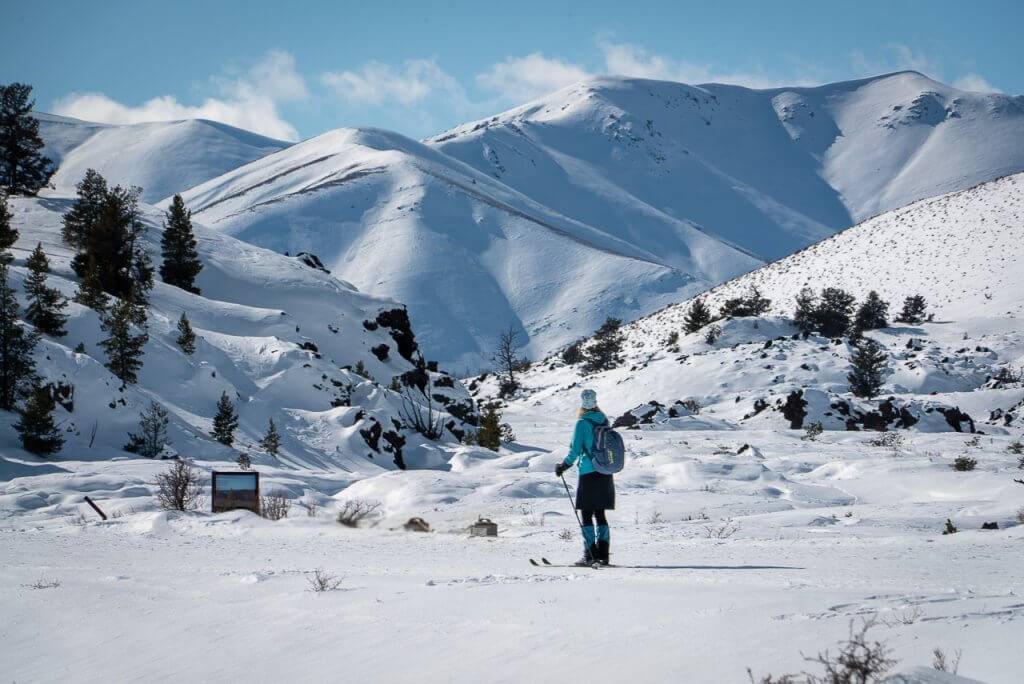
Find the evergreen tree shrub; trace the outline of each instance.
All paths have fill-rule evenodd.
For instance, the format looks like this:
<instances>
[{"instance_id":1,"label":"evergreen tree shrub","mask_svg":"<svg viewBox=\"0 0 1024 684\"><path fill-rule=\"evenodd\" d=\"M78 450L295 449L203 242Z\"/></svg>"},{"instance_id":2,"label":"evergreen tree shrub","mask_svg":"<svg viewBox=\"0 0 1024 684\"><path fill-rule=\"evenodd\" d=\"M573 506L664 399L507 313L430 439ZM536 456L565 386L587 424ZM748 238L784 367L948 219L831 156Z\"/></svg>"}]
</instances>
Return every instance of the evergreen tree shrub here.
<instances>
[{"instance_id":1,"label":"evergreen tree shrub","mask_svg":"<svg viewBox=\"0 0 1024 684\"><path fill-rule=\"evenodd\" d=\"M52 162L41 153L44 143L39 135L39 121L32 114L35 102L31 98L32 86L20 83L0 84L0 186L13 193L35 194L45 186L53 172Z\"/></svg>"},{"instance_id":2,"label":"evergreen tree shrub","mask_svg":"<svg viewBox=\"0 0 1024 684\"><path fill-rule=\"evenodd\" d=\"M217 408L213 423L212 436L219 442L228 446L231 446L234 440L234 433L239 424L239 420L233 404L225 391L217 403Z\"/></svg>"}]
</instances>

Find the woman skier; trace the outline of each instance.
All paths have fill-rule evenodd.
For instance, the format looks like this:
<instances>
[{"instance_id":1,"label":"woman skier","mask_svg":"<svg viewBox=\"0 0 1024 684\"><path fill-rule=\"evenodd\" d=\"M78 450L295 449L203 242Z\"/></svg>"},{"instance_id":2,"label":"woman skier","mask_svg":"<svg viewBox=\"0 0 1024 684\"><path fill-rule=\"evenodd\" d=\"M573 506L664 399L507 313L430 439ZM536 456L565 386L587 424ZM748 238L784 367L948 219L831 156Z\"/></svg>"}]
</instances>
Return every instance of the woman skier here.
<instances>
[{"instance_id":1,"label":"woman skier","mask_svg":"<svg viewBox=\"0 0 1024 684\"><path fill-rule=\"evenodd\" d=\"M587 389L581 393L581 405L574 431L569 453L555 468L555 474L560 477L578 460L579 476L575 506L582 514L582 529L584 544L584 555L576 564L580 566L598 564L609 565L610 533L605 511L615 509L615 495L613 475L596 472L590 455L594 442L594 427L607 424L607 418L597 405L597 396L594 390Z\"/></svg>"}]
</instances>

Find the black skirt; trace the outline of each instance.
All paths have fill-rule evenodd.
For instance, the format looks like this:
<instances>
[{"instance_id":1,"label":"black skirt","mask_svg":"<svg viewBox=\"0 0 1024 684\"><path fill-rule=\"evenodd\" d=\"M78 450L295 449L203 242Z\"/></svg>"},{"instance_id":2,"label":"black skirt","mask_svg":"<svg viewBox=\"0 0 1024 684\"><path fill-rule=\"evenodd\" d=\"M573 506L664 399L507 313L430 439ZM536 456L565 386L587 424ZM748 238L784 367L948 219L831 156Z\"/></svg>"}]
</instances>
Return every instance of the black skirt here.
<instances>
[{"instance_id":1,"label":"black skirt","mask_svg":"<svg viewBox=\"0 0 1024 684\"><path fill-rule=\"evenodd\" d=\"M579 476L575 507L579 510L615 510L615 495L614 480L612 475L594 472Z\"/></svg>"}]
</instances>

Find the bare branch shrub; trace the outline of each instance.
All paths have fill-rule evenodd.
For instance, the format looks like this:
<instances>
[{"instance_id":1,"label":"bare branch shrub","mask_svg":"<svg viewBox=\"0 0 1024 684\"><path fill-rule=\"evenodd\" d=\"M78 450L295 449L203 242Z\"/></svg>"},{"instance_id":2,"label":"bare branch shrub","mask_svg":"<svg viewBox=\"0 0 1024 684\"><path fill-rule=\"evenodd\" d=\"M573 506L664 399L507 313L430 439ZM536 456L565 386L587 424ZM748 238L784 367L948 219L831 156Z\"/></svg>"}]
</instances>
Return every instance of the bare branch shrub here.
<instances>
[{"instance_id":1,"label":"bare branch shrub","mask_svg":"<svg viewBox=\"0 0 1024 684\"><path fill-rule=\"evenodd\" d=\"M872 446L889 449L895 454L899 452L905 445L905 438L900 434L896 432L884 432L871 439L867 442Z\"/></svg>"},{"instance_id":2,"label":"bare branch shrub","mask_svg":"<svg viewBox=\"0 0 1024 684\"><path fill-rule=\"evenodd\" d=\"M948 672L952 674L957 674L962 654L962 650L958 649L949 657L940 647L936 647L933 651L933 661L932 665L933 669L943 672Z\"/></svg>"},{"instance_id":3,"label":"bare branch shrub","mask_svg":"<svg viewBox=\"0 0 1024 684\"><path fill-rule=\"evenodd\" d=\"M518 339L519 335L515 325L511 324L500 336L492 359L499 377L499 395L504 397L511 396L519 388L515 378L515 372L520 369L521 361L517 355Z\"/></svg>"},{"instance_id":4,"label":"bare branch shrub","mask_svg":"<svg viewBox=\"0 0 1024 684\"><path fill-rule=\"evenodd\" d=\"M321 569L316 569L312 573L307 575L307 581L309 585L309 590L318 593L333 591L339 589L344 579L340 578Z\"/></svg>"},{"instance_id":5,"label":"bare branch shrub","mask_svg":"<svg viewBox=\"0 0 1024 684\"><path fill-rule=\"evenodd\" d=\"M277 490L260 497L260 514L263 518L276 521L287 517L291 506L291 502L288 497L286 492L282 490Z\"/></svg>"},{"instance_id":6,"label":"bare branch shrub","mask_svg":"<svg viewBox=\"0 0 1024 684\"><path fill-rule=\"evenodd\" d=\"M31 583L23 586L25 587L38 590L54 588L58 588L62 586L62 582L60 580L48 578L41 578Z\"/></svg>"},{"instance_id":7,"label":"bare branch shrub","mask_svg":"<svg viewBox=\"0 0 1024 684\"><path fill-rule=\"evenodd\" d=\"M566 529L561 531L558 536L560 540L566 541L570 541L575 537L571 530Z\"/></svg>"},{"instance_id":8,"label":"bare branch shrub","mask_svg":"<svg viewBox=\"0 0 1024 684\"><path fill-rule=\"evenodd\" d=\"M649 525L656 525L664 522L662 514L660 510L655 509L647 516L646 523Z\"/></svg>"},{"instance_id":9,"label":"bare branch shrub","mask_svg":"<svg viewBox=\"0 0 1024 684\"><path fill-rule=\"evenodd\" d=\"M901 613L896 613L885 618L880 618L879 622L888 627L895 627L901 625L911 625L918 621L923 616L923 612L920 607L915 606L905 610Z\"/></svg>"},{"instance_id":10,"label":"bare branch shrub","mask_svg":"<svg viewBox=\"0 0 1024 684\"><path fill-rule=\"evenodd\" d=\"M201 474L199 470L193 467L186 460L180 459L173 462L167 470L157 475L156 482L158 490L156 496L157 502L161 509L171 511L186 511L195 510L202 488L200 481Z\"/></svg>"},{"instance_id":11,"label":"bare branch shrub","mask_svg":"<svg viewBox=\"0 0 1024 684\"><path fill-rule=\"evenodd\" d=\"M812 422L805 426L805 435L801 438L806 441L816 441L819 436L824 432L824 428L821 422Z\"/></svg>"},{"instance_id":12,"label":"bare branch shrub","mask_svg":"<svg viewBox=\"0 0 1024 684\"><path fill-rule=\"evenodd\" d=\"M348 527L357 528L360 522L375 513L382 505L378 502L374 502L363 500L351 500L345 502L339 510L337 517L337 522Z\"/></svg>"},{"instance_id":13,"label":"bare branch shrub","mask_svg":"<svg viewBox=\"0 0 1024 684\"><path fill-rule=\"evenodd\" d=\"M724 540L729 538L739 531L740 527L739 524L734 522L730 519L726 519L718 525L708 525L704 526L705 536L710 539L720 539Z\"/></svg>"},{"instance_id":14,"label":"bare branch shrub","mask_svg":"<svg viewBox=\"0 0 1024 684\"><path fill-rule=\"evenodd\" d=\"M443 435L443 426L444 414L434 408L433 400L427 391L420 392L425 400L425 406L414 397L409 387L402 389L401 396L402 404L400 410L400 414L407 426L431 440L438 440Z\"/></svg>"},{"instance_id":15,"label":"bare branch shrub","mask_svg":"<svg viewBox=\"0 0 1024 684\"><path fill-rule=\"evenodd\" d=\"M819 653L814 657L803 657L806 662L820 665L824 671L823 676L801 671L800 675L788 674L778 676L768 675L756 680L749 668L748 675L752 684L874 684L882 682L885 676L898 662L890 657L891 651L884 642L867 640L867 632L876 625L875 620L865 620L857 631L851 621L848 640L840 643L838 653L833 656L828 650Z\"/></svg>"}]
</instances>

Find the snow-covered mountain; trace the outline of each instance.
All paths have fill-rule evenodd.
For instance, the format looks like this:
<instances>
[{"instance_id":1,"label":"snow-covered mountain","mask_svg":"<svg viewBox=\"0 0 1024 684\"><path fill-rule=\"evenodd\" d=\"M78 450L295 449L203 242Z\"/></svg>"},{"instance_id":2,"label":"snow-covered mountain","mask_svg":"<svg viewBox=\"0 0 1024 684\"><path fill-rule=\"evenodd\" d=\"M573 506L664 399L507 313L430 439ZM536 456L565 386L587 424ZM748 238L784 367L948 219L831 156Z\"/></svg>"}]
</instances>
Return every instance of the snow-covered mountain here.
<instances>
[{"instance_id":1,"label":"snow-covered mountain","mask_svg":"<svg viewBox=\"0 0 1024 684\"><path fill-rule=\"evenodd\" d=\"M918 431L942 430L999 432L1009 427L1019 430L1024 422L1024 348L1024 239L1024 174L1018 174L882 214L789 257L740 277L699 296L715 311L725 299L742 295L755 285L773 304L764 318L742 318L720 322L722 337L708 343L705 330L687 335L682 326L693 300L683 301L624 327L623 365L616 369L588 376L554 356L521 376L525 389L518 401L569 412L582 383L597 389L607 410L626 424L674 425L674 429L734 429L740 426L799 427L805 422L821 421L826 429L914 427ZM885 408L880 401L866 402L851 397L846 376L850 369L851 344L816 336L802 337L788 319L801 287L841 286L861 300L872 288L891 304L891 321L906 295L924 294L935 321L916 325L898 324L869 334L886 347L891 369L879 400L894 399ZM494 377L477 380L470 388L482 396L496 394ZM993 380L1003 372L1015 380Z\"/></svg>"},{"instance_id":2,"label":"snow-covered mountain","mask_svg":"<svg viewBox=\"0 0 1024 684\"><path fill-rule=\"evenodd\" d=\"M800 249L873 214L1024 169L1024 98L959 91L910 71L814 88L759 90L712 84L699 86L635 79L603 78L578 84L495 117L462 126L421 143L378 130L336 130L259 159L190 190L185 196L201 220L236 237L279 251L318 253L331 270L366 291L406 301L427 349L446 362L474 367L488 358L498 333L513 323L524 333L526 353L536 358L594 329L608 314L630 319Z\"/></svg>"},{"instance_id":3,"label":"snow-covered mountain","mask_svg":"<svg viewBox=\"0 0 1024 684\"><path fill-rule=\"evenodd\" d=\"M342 130L327 133L215 178L185 193L185 199L200 221L243 240L282 252L313 251L332 272L367 292L388 295L406 303L424 346L446 363L475 368L490 354L494 337L513 323L533 341L528 351L539 355L596 327L608 314L632 318L757 265L758 261L690 227L682 228L675 242L689 250L684 269L671 267L659 254L560 214L486 175L421 143L381 130Z\"/></svg>"},{"instance_id":4,"label":"snow-covered mountain","mask_svg":"<svg viewBox=\"0 0 1024 684\"><path fill-rule=\"evenodd\" d=\"M719 84L691 85L636 79L604 78L575 85L501 115L462 126L430 139L430 143L562 213L663 256L670 263L685 270L686 264L675 261L673 233L688 222L767 261L783 257L818 239L878 213L1024 169L1024 98L959 91L911 71L818 87L759 90Z\"/></svg>"},{"instance_id":5,"label":"snow-covered mountain","mask_svg":"<svg viewBox=\"0 0 1024 684\"><path fill-rule=\"evenodd\" d=\"M152 202L174 194L287 146L288 144L220 123L206 120L191 120L120 125L97 124L44 113L36 113L40 123L40 133L46 144L43 153L55 163L57 170L50 182L61 193L72 192L88 168L96 169L112 184L139 186L143 188L142 200Z\"/></svg>"},{"instance_id":6,"label":"snow-covered mountain","mask_svg":"<svg viewBox=\"0 0 1024 684\"><path fill-rule=\"evenodd\" d=\"M171 413L171 445L180 455L199 460L233 460L238 451L248 451L254 463L270 469L322 468L341 478L404 467L437 467L450 458L445 448L457 443L466 419L473 421L474 409L463 386L431 365L416 369L420 353L404 307L391 300L364 294L324 272L308 257L288 257L197 226L198 248L204 267L197 280L201 296L156 281L148 313L149 334L138 384L126 387L103 366L107 358L97 342L104 337L95 311L70 302L67 337L43 338L36 351L38 373L55 388L60 402L56 417L67 440L63 452L85 460L102 460L122 455L128 432L138 432L139 412L155 399ZM51 284L70 298L76 293L76 280L70 268L71 251L60 239L61 217L73 200L52 197L9 199L13 225L21 232L13 251L12 286L21 294L27 254L39 242L51 261ZM223 391L235 403L241 421L233 451L208 437L215 406ZM427 440L409 427L412 404L393 388L395 383L421 406L429 395L446 428L440 440ZM163 213L143 205L143 219L148 228L144 243L157 261ZM185 312L198 338L194 355L185 355L176 344L178 317ZM272 417L282 434L281 455L277 459L256 446ZM0 416L0 449L8 453L20 451L12 413Z\"/></svg>"}]
</instances>

